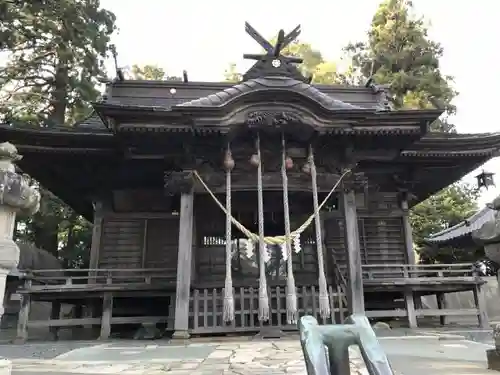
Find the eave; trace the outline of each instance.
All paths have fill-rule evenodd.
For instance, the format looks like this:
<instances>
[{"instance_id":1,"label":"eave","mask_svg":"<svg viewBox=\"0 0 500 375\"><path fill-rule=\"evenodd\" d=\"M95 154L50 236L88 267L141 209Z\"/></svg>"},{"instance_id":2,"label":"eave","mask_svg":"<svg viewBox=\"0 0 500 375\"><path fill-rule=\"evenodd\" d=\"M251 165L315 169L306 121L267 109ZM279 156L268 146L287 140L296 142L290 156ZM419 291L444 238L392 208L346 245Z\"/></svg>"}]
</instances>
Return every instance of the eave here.
<instances>
[{"instance_id":1,"label":"eave","mask_svg":"<svg viewBox=\"0 0 500 375\"><path fill-rule=\"evenodd\" d=\"M15 144L21 154L26 153L46 153L69 154L95 154L106 155L113 154L115 150L116 139L113 139L113 134L108 131L82 131L71 128L21 128L0 124L0 138Z\"/></svg>"},{"instance_id":2,"label":"eave","mask_svg":"<svg viewBox=\"0 0 500 375\"><path fill-rule=\"evenodd\" d=\"M473 231L479 229L487 222L495 219L496 212L493 208L486 207L478 211L468 218L460 223L433 234L425 239L427 243L439 246L445 246L460 241L464 242L464 237L470 237Z\"/></svg>"},{"instance_id":3,"label":"eave","mask_svg":"<svg viewBox=\"0 0 500 375\"><path fill-rule=\"evenodd\" d=\"M178 106L168 109L160 107L127 105L105 102L101 103L93 103L94 108L103 120L116 132L172 132L176 133L191 132L196 134L213 133L225 134L242 125L242 119L223 107L198 108L193 112L191 107ZM319 114L315 113L309 125L320 134L365 135L416 135L421 136L426 133L429 125L441 115L442 110L418 110L382 112L374 109L358 108L333 110L327 113ZM265 102L261 106L267 108ZM259 109L259 103L254 107Z\"/></svg>"},{"instance_id":4,"label":"eave","mask_svg":"<svg viewBox=\"0 0 500 375\"><path fill-rule=\"evenodd\" d=\"M116 138L108 131L84 131L73 128L20 128L7 125L0 125L0 139L14 144L23 158L16 163L20 169L38 181L47 189L57 196L76 211L88 219L92 221L93 210L90 198L86 195L90 193L81 185L80 180L91 177L95 165L106 165L106 160L115 160L117 155ZM74 179L75 175L81 179ZM62 161L66 165L61 165Z\"/></svg>"},{"instance_id":5,"label":"eave","mask_svg":"<svg viewBox=\"0 0 500 375\"><path fill-rule=\"evenodd\" d=\"M441 133L429 133L416 142L410 147L401 152L401 159L414 158L487 158L497 156L500 149L500 133L457 134Z\"/></svg>"}]
</instances>

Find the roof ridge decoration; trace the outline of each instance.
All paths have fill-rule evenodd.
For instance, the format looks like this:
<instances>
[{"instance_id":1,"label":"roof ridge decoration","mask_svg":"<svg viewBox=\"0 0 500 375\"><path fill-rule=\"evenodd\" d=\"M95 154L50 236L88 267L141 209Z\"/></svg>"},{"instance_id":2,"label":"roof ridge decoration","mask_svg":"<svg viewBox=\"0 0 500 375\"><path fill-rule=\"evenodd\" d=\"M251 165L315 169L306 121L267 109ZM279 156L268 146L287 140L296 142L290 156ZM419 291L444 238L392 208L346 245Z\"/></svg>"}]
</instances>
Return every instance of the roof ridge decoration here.
<instances>
[{"instance_id":1,"label":"roof ridge decoration","mask_svg":"<svg viewBox=\"0 0 500 375\"><path fill-rule=\"evenodd\" d=\"M301 26L299 25L286 35L283 29L279 30L277 40L274 46L260 34L247 22L245 22L245 31L264 49L265 53L261 54L243 54L244 59L258 60L243 76L243 81L270 76L279 76L292 78L296 80L308 83L312 82L312 77L304 77L303 75L295 65L303 62L303 59L292 56L283 56L281 51L294 42L301 32Z\"/></svg>"}]
</instances>

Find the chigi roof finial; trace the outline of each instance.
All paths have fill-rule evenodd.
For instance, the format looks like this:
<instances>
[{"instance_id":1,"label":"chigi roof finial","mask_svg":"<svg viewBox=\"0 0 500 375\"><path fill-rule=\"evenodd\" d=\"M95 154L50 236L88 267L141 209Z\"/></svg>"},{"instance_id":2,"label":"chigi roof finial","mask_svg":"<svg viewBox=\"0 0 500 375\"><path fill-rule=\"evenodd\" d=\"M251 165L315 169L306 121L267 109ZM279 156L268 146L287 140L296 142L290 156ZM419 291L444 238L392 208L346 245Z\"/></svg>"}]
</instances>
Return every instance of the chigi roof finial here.
<instances>
[{"instance_id":1,"label":"chigi roof finial","mask_svg":"<svg viewBox=\"0 0 500 375\"><path fill-rule=\"evenodd\" d=\"M244 59L258 60L243 76L244 81L261 77L270 76L283 76L293 78L305 82L311 81L311 77L304 77L295 65L303 62L303 59L291 56L282 56L282 51L294 41L301 34L301 26L299 25L286 35L283 29L280 30L275 44L273 45L267 40L262 37L248 22L245 22L245 31L266 51L262 54L244 54Z\"/></svg>"}]
</instances>

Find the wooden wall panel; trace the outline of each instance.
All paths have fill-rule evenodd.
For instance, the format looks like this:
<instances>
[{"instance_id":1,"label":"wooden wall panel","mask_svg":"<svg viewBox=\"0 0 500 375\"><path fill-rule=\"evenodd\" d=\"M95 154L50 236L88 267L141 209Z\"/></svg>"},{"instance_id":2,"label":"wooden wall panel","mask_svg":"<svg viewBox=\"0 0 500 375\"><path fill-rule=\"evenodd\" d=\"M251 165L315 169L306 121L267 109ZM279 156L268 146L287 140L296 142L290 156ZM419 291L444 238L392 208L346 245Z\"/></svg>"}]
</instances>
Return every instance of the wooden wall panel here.
<instances>
[{"instance_id":1,"label":"wooden wall panel","mask_svg":"<svg viewBox=\"0 0 500 375\"><path fill-rule=\"evenodd\" d=\"M179 220L177 216L158 218L127 217L127 215L115 215L104 217L100 251L99 256L99 268L123 268L127 269L136 268L172 268L175 272L177 265Z\"/></svg>"},{"instance_id":2,"label":"wooden wall panel","mask_svg":"<svg viewBox=\"0 0 500 375\"><path fill-rule=\"evenodd\" d=\"M142 267L142 254L144 239L144 220L129 218L108 218L104 217L99 262L99 268L106 268L129 269Z\"/></svg>"},{"instance_id":3,"label":"wooden wall panel","mask_svg":"<svg viewBox=\"0 0 500 375\"><path fill-rule=\"evenodd\" d=\"M171 268L175 271L177 266L179 235L179 218L176 217L161 219L162 218L151 219L146 219L146 225L147 231L145 251L143 268Z\"/></svg>"},{"instance_id":4,"label":"wooden wall panel","mask_svg":"<svg viewBox=\"0 0 500 375\"><path fill-rule=\"evenodd\" d=\"M401 264L406 262L406 254L403 230L402 211L400 211L396 193L381 193L379 194L369 194L363 203L357 201L358 211L358 227L362 260L363 264ZM337 213L325 214L324 225L324 236L326 249L331 261L336 261L341 268L345 268L347 261L345 246L345 237L344 218Z\"/></svg>"}]
</instances>

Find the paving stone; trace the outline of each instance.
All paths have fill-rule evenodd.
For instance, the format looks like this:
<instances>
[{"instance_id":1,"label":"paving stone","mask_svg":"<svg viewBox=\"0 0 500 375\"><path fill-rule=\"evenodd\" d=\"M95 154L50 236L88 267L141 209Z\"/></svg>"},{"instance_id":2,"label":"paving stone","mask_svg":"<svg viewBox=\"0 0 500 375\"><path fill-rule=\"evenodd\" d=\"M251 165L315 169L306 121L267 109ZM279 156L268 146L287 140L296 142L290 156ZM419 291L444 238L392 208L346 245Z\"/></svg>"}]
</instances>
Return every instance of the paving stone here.
<instances>
[{"instance_id":1,"label":"paving stone","mask_svg":"<svg viewBox=\"0 0 500 375\"><path fill-rule=\"evenodd\" d=\"M222 375L226 374L229 370L220 370L215 369L211 370L198 370L200 369L193 371L189 374L194 375Z\"/></svg>"},{"instance_id":2,"label":"paving stone","mask_svg":"<svg viewBox=\"0 0 500 375\"><path fill-rule=\"evenodd\" d=\"M225 370L229 370L230 366L230 364L229 363L225 363L209 364L202 363L198 369L199 370L203 371L207 371L212 370L217 371L221 370L221 371Z\"/></svg>"},{"instance_id":3,"label":"paving stone","mask_svg":"<svg viewBox=\"0 0 500 375\"><path fill-rule=\"evenodd\" d=\"M172 371L177 370L190 370L197 369L200 365L199 363L193 362L185 362L181 361L183 362L175 362L170 364L170 368Z\"/></svg>"},{"instance_id":4,"label":"paving stone","mask_svg":"<svg viewBox=\"0 0 500 375\"><path fill-rule=\"evenodd\" d=\"M230 360L230 357L225 357L227 358L209 358L205 359L202 363L204 365L211 365L222 364L227 363L228 364Z\"/></svg>"},{"instance_id":5,"label":"paving stone","mask_svg":"<svg viewBox=\"0 0 500 375\"><path fill-rule=\"evenodd\" d=\"M238 349L239 349L240 344L238 343L234 343L236 344L225 344L217 345L216 349L219 350L228 350L232 351Z\"/></svg>"},{"instance_id":6,"label":"paving stone","mask_svg":"<svg viewBox=\"0 0 500 375\"><path fill-rule=\"evenodd\" d=\"M246 355L240 354L235 354L229 358L229 362L232 363L249 363L253 361L254 360L254 356L251 354L244 354Z\"/></svg>"},{"instance_id":7,"label":"paving stone","mask_svg":"<svg viewBox=\"0 0 500 375\"><path fill-rule=\"evenodd\" d=\"M297 375L301 374L305 374L307 373L306 368L305 366L296 366L292 367L288 367L285 369L285 373L290 374L297 374Z\"/></svg>"},{"instance_id":8,"label":"paving stone","mask_svg":"<svg viewBox=\"0 0 500 375\"><path fill-rule=\"evenodd\" d=\"M13 360L14 370L34 371L45 374L67 372L85 374L95 374L148 375L276 375L288 374L293 375L307 375L299 340L293 341L285 339L273 341L260 341L212 343L178 344L172 346L159 344L127 347L123 349L139 351L132 362L130 356L124 355L120 362L87 359L80 361L43 360L19 361L16 368L16 359ZM352 358L352 375L366 375L358 350L353 349L349 351ZM182 359L183 348L202 347L213 347L200 351L200 357L191 358L192 352L186 351L187 359ZM169 348L172 348L172 355L169 355Z\"/></svg>"},{"instance_id":9,"label":"paving stone","mask_svg":"<svg viewBox=\"0 0 500 375\"><path fill-rule=\"evenodd\" d=\"M286 366L294 367L295 366L303 366L305 369L305 364L303 360L295 359L287 362L286 361Z\"/></svg>"}]
</instances>

